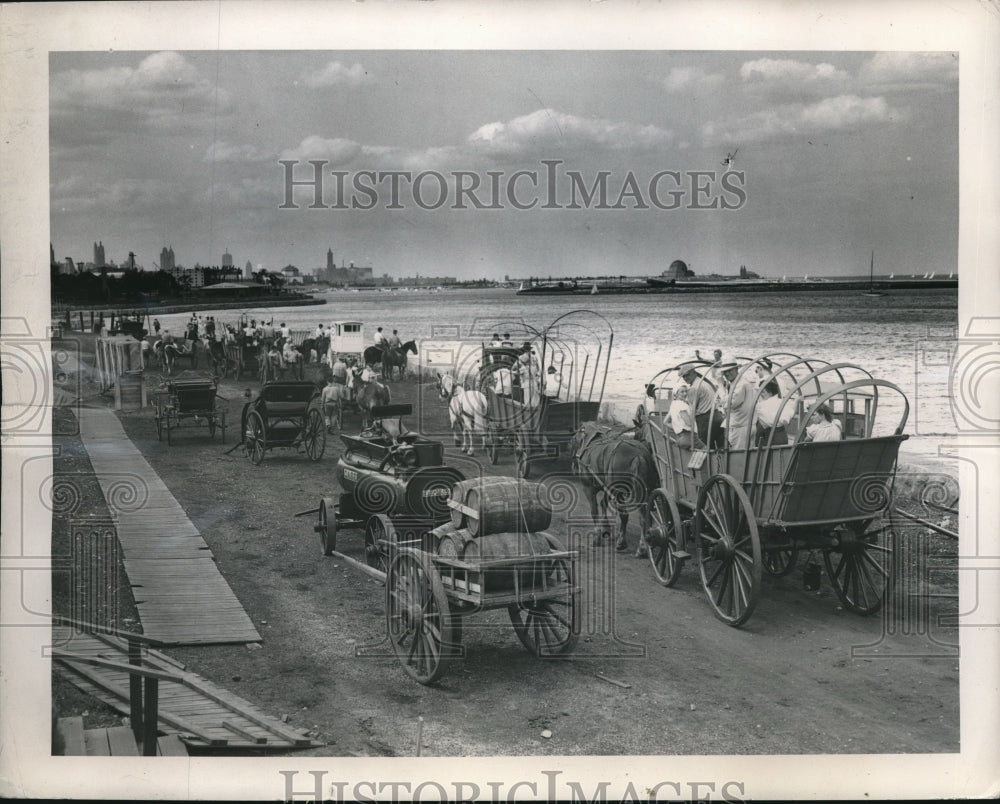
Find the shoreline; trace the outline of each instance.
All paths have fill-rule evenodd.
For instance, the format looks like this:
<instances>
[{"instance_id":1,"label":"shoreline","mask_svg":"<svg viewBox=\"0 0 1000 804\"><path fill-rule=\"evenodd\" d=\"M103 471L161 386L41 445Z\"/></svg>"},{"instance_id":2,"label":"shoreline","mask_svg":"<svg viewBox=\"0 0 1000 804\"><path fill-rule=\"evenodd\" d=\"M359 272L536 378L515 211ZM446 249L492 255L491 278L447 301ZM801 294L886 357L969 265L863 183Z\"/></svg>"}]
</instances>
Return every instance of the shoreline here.
<instances>
[{"instance_id":1,"label":"shoreline","mask_svg":"<svg viewBox=\"0 0 1000 804\"><path fill-rule=\"evenodd\" d=\"M65 304L53 304L50 309L53 320L64 318L67 312L74 316L79 313L89 314L131 312L141 311L148 315L165 315L178 313L217 310L243 310L267 308L314 306L327 304L327 299L313 297L284 299L278 297L266 299L259 298L236 301L213 302L149 304L128 303L100 305L69 303Z\"/></svg>"},{"instance_id":2,"label":"shoreline","mask_svg":"<svg viewBox=\"0 0 1000 804\"><path fill-rule=\"evenodd\" d=\"M640 295L722 293L771 293L821 291L854 291L865 293L885 294L895 290L958 290L958 279L910 280L878 280L871 282L860 280L838 281L791 281L785 282L763 281L681 281L671 285L670 280L653 279L647 280L645 284L605 283L583 280L563 280L558 283L528 286L515 292L518 296L547 295L587 296L592 295Z\"/></svg>"}]
</instances>

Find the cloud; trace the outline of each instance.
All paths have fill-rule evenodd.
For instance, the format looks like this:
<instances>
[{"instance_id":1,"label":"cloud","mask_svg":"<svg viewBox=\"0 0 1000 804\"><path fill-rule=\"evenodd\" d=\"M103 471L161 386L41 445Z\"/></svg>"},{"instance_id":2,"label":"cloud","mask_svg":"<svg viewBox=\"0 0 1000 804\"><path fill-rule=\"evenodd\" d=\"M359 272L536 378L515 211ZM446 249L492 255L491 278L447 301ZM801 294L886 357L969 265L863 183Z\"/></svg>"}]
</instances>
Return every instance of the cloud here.
<instances>
[{"instance_id":1,"label":"cloud","mask_svg":"<svg viewBox=\"0 0 1000 804\"><path fill-rule=\"evenodd\" d=\"M128 178L110 182L103 182L97 187L91 182L79 177L71 177L54 183L51 188L51 209L63 212L73 212L95 210L126 209L130 212L160 210L165 204L165 199L171 199L171 203L181 203L177 196L178 188L168 181L147 178L139 179Z\"/></svg>"},{"instance_id":2,"label":"cloud","mask_svg":"<svg viewBox=\"0 0 1000 804\"><path fill-rule=\"evenodd\" d=\"M136 68L118 67L95 70L72 69L52 76L50 102L53 113L80 108L98 109L106 111L137 111L151 117L187 112L214 110L219 106L228 106L230 96L199 75L195 67L181 54L169 51L151 54L143 59Z\"/></svg>"},{"instance_id":3,"label":"cloud","mask_svg":"<svg viewBox=\"0 0 1000 804\"><path fill-rule=\"evenodd\" d=\"M855 128L865 125L882 123L895 119L901 119L902 114L888 105L882 96L864 98L854 95L841 95L824 99L812 104L789 104L766 109L738 119L722 123L710 122L702 127L702 136L706 145L716 145L726 143L776 140L789 135L816 134L829 131Z\"/></svg>"},{"instance_id":4,"label":"cloud","mask_svg":"<svg viewBox=\"0 0 1000 804\"><path fill-rule=\"evenodd\" d=\"M700 67L677 67L672 69L662 83L668 92L675 93L687 90L696 91L710 91L722 85L726 77L720 73L709 73Z\"/></svg>"},{"instance_id":5,"label":"cloud","mask_svg":"<svg viewBox=\"0 0 1000 804\"><path fill-rule=\"evenodd\" d=\"M879 52L863 63L859 72L859 77L870 83L890 85L898 89L922 89L932 85L957 84L959 69L958 54L947 52Z\"/></svg>"},{"instance_id":6,"label":"cloud","mask_svg":"<svg viewBox=\"0 0 1000 804\"><path fill-rule=\"evenodd\" d=\"M364 149L360 144L354 141L340 138L324 138L317 135L311 135L303 140L297 147L282 151L279 158L283 160L296 160L300 161L317 160L325 160L332 166L348 164L358 156Z\"/></svg>"},{"instance_id":7,"label":"cloud","mask_svg":"<svg viewBox=\"0 0 1000 804\"><path fill-rule=\"evenodd\" d=\"M355 87L370 82L373 77L358 63L354 63L350 68L338 61L330 61L322 68L316 71L302 73L299 78L300 82L311 88L319 88L342 85Z\"/></svg>"},{"instance_id":8,"label":"cloud","mask_svg":"<svg viewBox=\"0 0 1000 804\"><path fill-rule=\"evenodd\" d=\"M235 144L224 141L220 141L210 145L206 151L204 161L220 163L229 162L255 162L263 160L268 156L255 146L250 144Z\"/></svg>"},{"instance_id":9,"label":"cloud","mask_svg":"<svg viewBox=\"0 0 1000 804\"><path fill-rule=\"evenodd\" d=\"M848 77L847 73L828 63L814 64L791 59L775 59L763 58L743 63L740 69L740 77L746 82L755 82L776 83L782 85L818 82L845 81Z\"/></svg>"},{"instance_id":10,"label":"cloud","mask_svg":"<svg viewBox=\"0 0 1000 804\"><path fill-rule=\"evenodd\" d=\"M597 147L612 150L624 150L658 146L672 141L674 133L651 125L639 125L593 118L585 118L551 109L543 109L505 122L494 122L483 125L469 136L467 143L475 149L491 153L516 154L542 151L554 147Z\"/></svg>"}]
</instances>

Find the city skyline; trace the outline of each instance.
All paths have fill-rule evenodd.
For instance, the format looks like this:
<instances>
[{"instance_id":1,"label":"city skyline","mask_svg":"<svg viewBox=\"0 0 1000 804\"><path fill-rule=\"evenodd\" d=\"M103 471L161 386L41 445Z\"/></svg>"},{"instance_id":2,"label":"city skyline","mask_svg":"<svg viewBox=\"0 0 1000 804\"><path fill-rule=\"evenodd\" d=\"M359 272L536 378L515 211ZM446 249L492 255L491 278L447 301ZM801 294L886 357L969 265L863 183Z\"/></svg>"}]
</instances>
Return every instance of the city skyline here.
<instances>
[{"instance_id":1,"label":"city skyline","mask_svg":"<svg viewBox=\"0 0 1000 804\"><path fill-rule=\"evenodd\" d=\"M393 276L448 273L461 279L510 275L658 274L679 258L700 274L737 274L740 264L764 276L857 274L875 249L881 270L903 272L956 269L958 233L958 55L904 52L569 51L111 52L50 54L51 220L57 255L85 253L96 231L148 266L169 239L200 262L240 243L256 264L275 271L290 263L310 271L327 247Z\"/></svg>"}]
</instances>

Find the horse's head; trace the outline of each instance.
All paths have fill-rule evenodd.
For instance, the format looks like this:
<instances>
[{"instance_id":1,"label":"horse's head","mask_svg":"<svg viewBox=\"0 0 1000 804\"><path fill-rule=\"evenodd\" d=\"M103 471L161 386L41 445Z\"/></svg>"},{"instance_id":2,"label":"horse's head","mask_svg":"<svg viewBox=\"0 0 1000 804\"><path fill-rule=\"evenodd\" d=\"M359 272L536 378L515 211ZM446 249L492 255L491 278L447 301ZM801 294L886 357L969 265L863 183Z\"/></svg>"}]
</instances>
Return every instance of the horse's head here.
<instances>
[{"instance_id":1,"label":"horse's head","mask_svg":"<svg viewBox=\"0 0 1000 804\"><path fill-rule=\"evenodd\" d=\"M440 399L444 400L450 398L451 395L454 388L455 380L450 374L442 375L437 372L437 387Z\"/></svg>"},{"instance_id":2,"label":"horse's head","mask_svg":"<svg viewBox=\"0 0 1000 804\"><path fill-rule=\"evenodd\" d=\"M404 354L408 352L416 356L418 352L416 344L414 340L410 340L403 344L402 347Z\"/></svg>"}]
</instances>

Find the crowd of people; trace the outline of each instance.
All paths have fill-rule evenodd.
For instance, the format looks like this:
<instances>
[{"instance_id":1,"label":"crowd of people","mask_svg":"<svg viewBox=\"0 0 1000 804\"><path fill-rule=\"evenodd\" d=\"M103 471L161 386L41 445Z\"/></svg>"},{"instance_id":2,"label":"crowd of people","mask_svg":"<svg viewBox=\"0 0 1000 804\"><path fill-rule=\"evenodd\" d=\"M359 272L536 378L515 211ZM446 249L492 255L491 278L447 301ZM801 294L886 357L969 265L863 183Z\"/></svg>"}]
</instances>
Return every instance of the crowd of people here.
<instances>
[{"instance_id":1,"label":"crowd of people","mask_svg":"<svg viewBox=\"0 0 1000 804\"><path fill-rule=\"evenodd\" d=\"M737 362L724 360L721 350L715 349L711 364L696 351L697 361L682 367L678 384L673 390L667 415L670 431L681 446L693 449L747 449L753 444L778 446L790 443L787 428L796 415L795 379L767 358L762 358L745 371ZM804 441L836 441L843 437L841 422L835 418L829 405L824 403L806 421Z\"/></svg>"}]
</instances>

